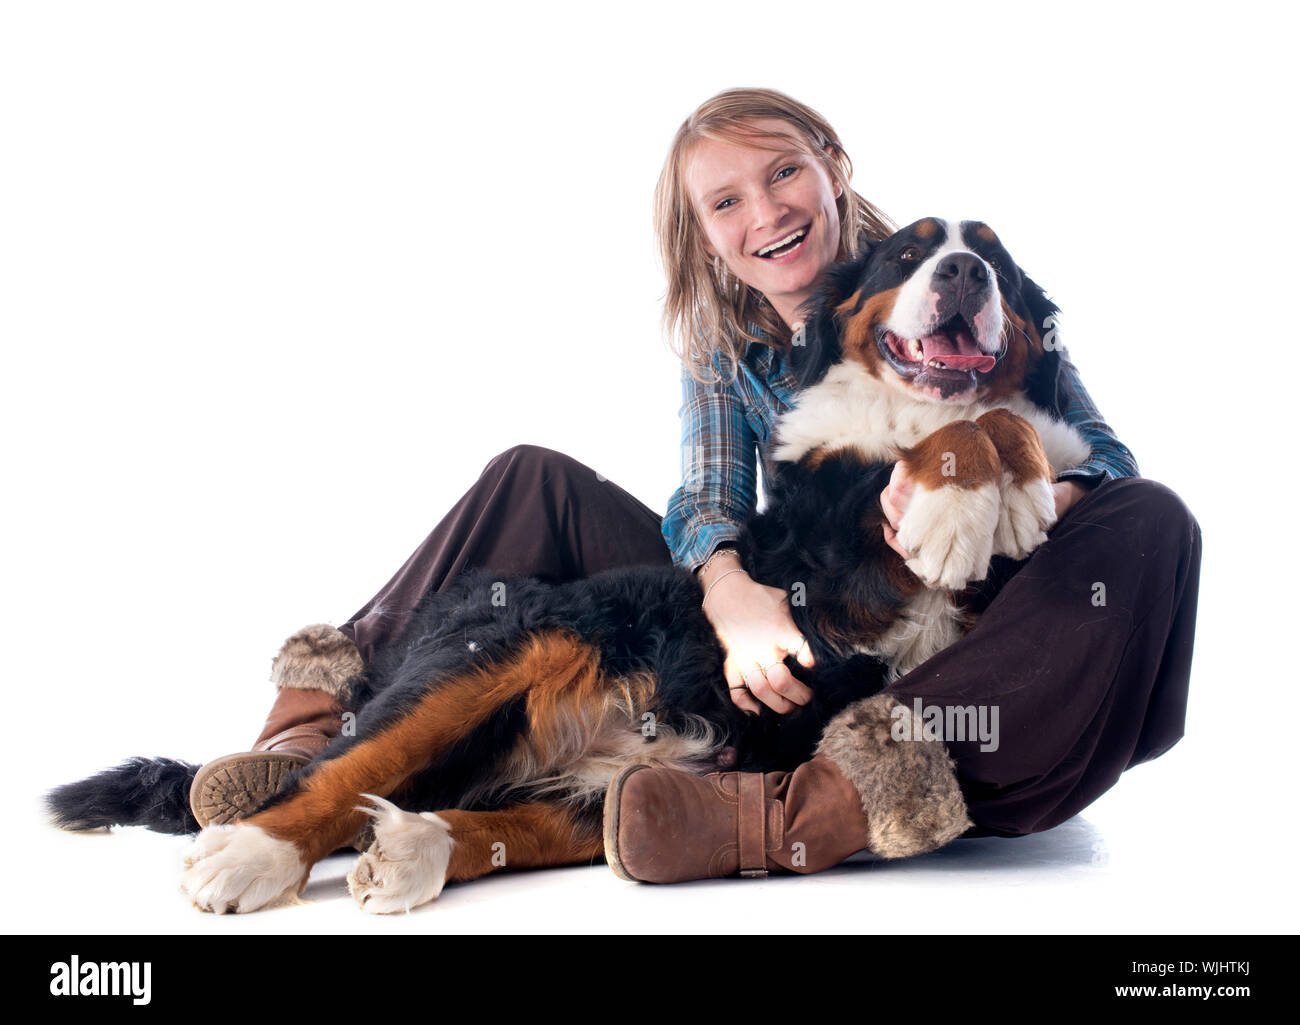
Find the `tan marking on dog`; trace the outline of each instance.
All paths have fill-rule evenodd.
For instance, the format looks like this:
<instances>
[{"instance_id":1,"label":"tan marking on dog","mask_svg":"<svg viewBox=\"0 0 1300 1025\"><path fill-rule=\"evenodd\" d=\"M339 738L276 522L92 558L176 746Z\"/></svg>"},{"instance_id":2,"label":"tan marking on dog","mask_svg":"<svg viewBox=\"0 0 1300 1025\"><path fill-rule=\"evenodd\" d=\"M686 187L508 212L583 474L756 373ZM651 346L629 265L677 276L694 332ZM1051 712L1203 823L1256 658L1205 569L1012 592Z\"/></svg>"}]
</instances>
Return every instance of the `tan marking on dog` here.
<instances>
[{"instance_id":1,"label":"tan marking on dog","mask_svg":"<svg viewBox=\"0 0 1300 1025\"><path fill-rule=\"evenodd\" d=\"M1004 400L1022 391L1030 368L1043 354L1042 342L1030 325L1015 313L1003 297L1001 301L1003 317L1003 352L994 371L986 378L987 387L980 397L985 401L991 403Z\"/></svg>"},{"instance_id":2,"label":"tan marking on dog","mask_svg":"<svg viewBox=\"0 0 1300 1025\"><path fill-rule=\"evenodd\" d=\"M475 879L499 868L532 868L593 862L604 854L600 818L580 815L561 803L539 802L518 805L497 811L440 811L437 816L449 824L454 845L447 873L448 881Z\"/></svg>"},{"instance_id":3,"label":"tan marking on dog","mask_svg":"<svg viewBox=\"0 0 1300 1025\"><path fill-rule=\"evenodd\" d=\"M991 440L978 424L970 420L960 420L942 427L902 454L902 458L916 483L932 492L946 486L969 490L998 481L1001 471L1001 461Z\"/></svg>"},{"instance_id":4,"label":"tan marking on dog","mask_svg":"<svg viewBox=\"0 0 1300 1025\"><path fill-rule=\"evenodd\" d=\"M355 807L362 792L386 797L510 700L529 692L529 719L541 745L554 737L553 716L564 712L557 705L557 694L572 690L588 701L594 695L599 653L567 631L547 631L531 636L510 660L478 666L442 682L392 724L348 749L345 754L319 764L302 782L301 789L286 800L245 820L276 838L293 842L309 865L353 841L365 823L366 815Z\"/></svg>"},{"instance_id":5,"label":"tan marking on dog","mask_svg":"<svg viewBox=\"0 0 1300 1025\"><path fill-rule=\"evenodd\" d=\"M861 289L836 307L836 319L842 322L841 347L844 356L861 364L877 376L882 360L875 342L876 327L888 319L901 288L899 287L875 294L864 301L857 313L849 314L859 301Z\"/></svg>"},{"instance_id":6,"label":"tan marking on dog","mask_svg":"<svg viewBox=\"0 0 1300 1025\"><path fill-rule=\"evenodd\" d=\"M867 465L867 461L859 449L852 446L825 446L810 453L802 459L801 463L806 470L811 472L820 469L825 462L832 458L849 459L863 466Z\"/></svg>"},{"instance_id":7,"label":"tan marking on dog","mask_svg":"<svg viewBox=\"0 0 1300 1025\"><path fill-rule=\"evenodd\" d=\"M1010 475L1011 483L1020 486L1031 480L1052 479L1052 472L1036 430L1023 418L1004 408L997 408L984 413L975 421L990 439L996 449L1005 471Z\"/></svg>"}]
</instances>

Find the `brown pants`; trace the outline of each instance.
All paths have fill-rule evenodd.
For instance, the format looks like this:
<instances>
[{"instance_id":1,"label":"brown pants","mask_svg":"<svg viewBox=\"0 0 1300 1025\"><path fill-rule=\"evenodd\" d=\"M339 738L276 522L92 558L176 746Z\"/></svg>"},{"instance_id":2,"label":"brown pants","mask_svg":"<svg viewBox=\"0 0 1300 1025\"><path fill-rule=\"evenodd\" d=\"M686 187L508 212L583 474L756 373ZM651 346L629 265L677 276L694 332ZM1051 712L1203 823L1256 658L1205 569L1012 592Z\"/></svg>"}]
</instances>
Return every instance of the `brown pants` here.
<instances>
[{"instance_id":1,"label":"brown pants","mask_svg":"<svg viewBox=\"0 0 1300 1025\"><path fill-rule=\"evenodd\" d=\"M946 737L975 827L966 836L1023 835L1048 829L1073 816L1109 789L1126 769L1159 756L1183 737L1196 616L1201 549L1200 527L1180 499L1165 486L1141 477L1105 482L1082 497L1049 533L1048 541L1023 562L995 559L978 606L988 603L967 635L893 684L888 691L909 707L952 709L986 709L986 722L997 712L997 747L989 750L979 739Z\"/></svg>"},{"instance_id":2,"label":"brown pants","mask_svg":"<svg viewBox=\"0 0 1300 1025\"><path fill-rule=\"evenodd\" d=\"M1125 769L1160 755L1183 736L1195 619L1201 544L1199 526L1175 494L1156 482L1134 477L1106 483L1086 494L1050 533L1048 542L1023 563L997 558L975 604L982 616L967 636L893 684L889 691L910 707L939 708L944 721L976 723L982 707L986 725L997 727L989 739L945 735L975 827L966 835L1020 835L1045 830L1073 816L1112 786ZM658 514L578 461L549 449L524 444L500 454L382 590L340 629L353 638L368 663L376 645L399 633L421 597L471 566L559 581L580 578L611 567L670 563ZM973 718L949 714L974 709Z\"/></svg>"},{"instance_id":3,"label":"brown pants","mask_svg":"<svg viewBox=\"0 0 1300 1025\"><path fill-rule=\"evenodd\" d=\"M555 582L583 578L609 568L649 564L671 564L671 557L661 533L661 516L587 466L557 451L534 445L517 445L490 460L477 480L377 595L338 629L352 638L367 665L377 645L398 635L425 593L444 590L460 573L471 568L488 568L507 576L532 576Z\"/></svg>"}]
</instances>

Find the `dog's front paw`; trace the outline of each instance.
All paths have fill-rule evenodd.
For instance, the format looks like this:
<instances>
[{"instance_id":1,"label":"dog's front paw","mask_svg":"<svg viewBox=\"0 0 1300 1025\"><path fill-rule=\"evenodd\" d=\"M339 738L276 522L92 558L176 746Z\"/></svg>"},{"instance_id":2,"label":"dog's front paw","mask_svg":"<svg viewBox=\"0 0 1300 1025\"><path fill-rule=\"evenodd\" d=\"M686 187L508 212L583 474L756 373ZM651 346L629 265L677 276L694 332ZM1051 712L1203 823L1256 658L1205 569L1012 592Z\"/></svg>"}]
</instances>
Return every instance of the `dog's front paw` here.
<instances>
[{"instance_id":1,"label":"dog's front paw","mask_svg":"<svg viewBox=\"0 0 1300 1025\"><path fill-rule=\"evenodd\" d=\"M906 564L928 587L960 590L970 582L984 579L991 559L1000 506L999 490L994 482L971 488L948 486L932 490L917 485L900 523L897 538L899 543L911 556Z\"/></svg>"},{"instance_id":2,"label":"dog's front paw","mask_svg":"<svg viewBox=\"0 0 1300 1025\"><path fill-rule=\"evenodd\" d=\"M181 889L197 908L204 911L245 913L259 909L299 889L309 871L293 843L273 838L259 827L245 824L209 826L200 833L184 861L186 869L182 876Z\"/></svg>"},{"instance_id":3,"label":"dog's front paw","mask_svg":"<svg viewBox=\"0 0 1300 1025\"><path fill-rule=\"evenodd\" d=\"M1008 472L1003 477L1001 489L1001 505L994 547L995 553L1019 560L1026 558L1046 540L1046 533L1056 522L1055 499L1051 483L1041 477L1016 485Z\"/></svg>"},{"instance_id":4,"label":"dog's front paw","mask_svg":"<svg viewBox=\"0 0 1300 1025\"><path fill-rule=\"evenodd\" d=\"M432 812L410 813L377 796L365 794L372 807L358 807L374 818L374 841L360 857L347 879L350 892L364 910L371 913L403 912L435 899L443 890L453 845L450 825Z\"/></svg>"}]
</instances>

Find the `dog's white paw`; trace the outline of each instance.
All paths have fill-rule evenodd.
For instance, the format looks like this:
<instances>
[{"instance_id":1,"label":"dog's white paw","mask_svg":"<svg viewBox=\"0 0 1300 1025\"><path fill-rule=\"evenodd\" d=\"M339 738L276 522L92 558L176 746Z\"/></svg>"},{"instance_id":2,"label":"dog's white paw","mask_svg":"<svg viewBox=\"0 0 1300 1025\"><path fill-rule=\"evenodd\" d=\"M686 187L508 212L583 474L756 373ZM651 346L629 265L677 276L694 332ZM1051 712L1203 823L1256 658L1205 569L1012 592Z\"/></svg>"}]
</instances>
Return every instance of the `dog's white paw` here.
<instances>
[{"instance_id":1,"label":"dog's white paw","mask_svg":"<svg viewBox=\"0 0 1300 1025\"><path fill-rule=\"evenodd\" d=\"M959 590L970 582L984 579L993 553L994 536L998 523L1000 500L997 484L990 483L977 488L967 489L949 486L932 491L918 485L915 489L899 526L897 540L911 556L906 565L929 587Z\"/></svg>"},{"instance_id":2,"label":"dog's white paw","mask_svg":"<svg viewBox=\"0 0 1300 1025\"><path fill-rule=\"evenodd\" d=\"M256 825L238 824L208 826L200 833L184 860L186 871L182 874L181 889L199 910L221 913L229 911L242 913L254 911L299 888L308 871L296 847L291 843L273 838Z\"/></svg>"},{"instance_id":3,"label":"dog's white paw","mask_svg":"<svg viewBox=\"0 0 1300 1025\"><path fill-rule=\"evenodd\" d=\"M374 806L357 808L374 817L374 841L360 857L347 879L350 892L365 911L378 914L408 911L439 896L444 886L453 844L450 825L432 812L410 813L375 795L362 794Z\"/></svg>"},{"instance_id":4,"label":"dog's white paw","mask_svg":"<svg viewBox=\"0 0 1300 1025\"><path fill-rule=\"evenodd\" d=\"M1040 478L1019 486L1012 483L1010 475L1004 472L1001 489L1001 505L994 545L994 553L1018 560L1024 559L1046 541L1046 533L1056 522L1055 502L1052 484Z\"/></svg>"}]
</instances>

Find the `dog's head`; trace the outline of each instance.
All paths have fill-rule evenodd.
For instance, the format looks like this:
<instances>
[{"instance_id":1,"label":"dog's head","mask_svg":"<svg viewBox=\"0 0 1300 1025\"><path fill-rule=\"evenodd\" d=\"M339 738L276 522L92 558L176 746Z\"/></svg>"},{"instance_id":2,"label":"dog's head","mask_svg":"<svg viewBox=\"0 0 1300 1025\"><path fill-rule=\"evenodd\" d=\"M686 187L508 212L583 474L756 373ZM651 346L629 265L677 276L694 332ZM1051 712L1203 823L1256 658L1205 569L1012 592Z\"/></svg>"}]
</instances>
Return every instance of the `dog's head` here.
<instances>
[{"instance_id":1,"label":"dog's head","mask_svg":"<svg viewBox=\"0 0 1300 1025\"><path fill-rule=\"evenodd\" d=\"M873 242L859 259L828 269L817 291L800 310L806 318L803 336L796 334L790 360L801 388L815 383L835 364L851 359L891 387L922 401L939 403L999 398L1025 388L1045 354L1041 335L1059 310L1016 264L993 231L982 222L925 218L905 227L883 242Z\"/></svg>"}]
</instances>

